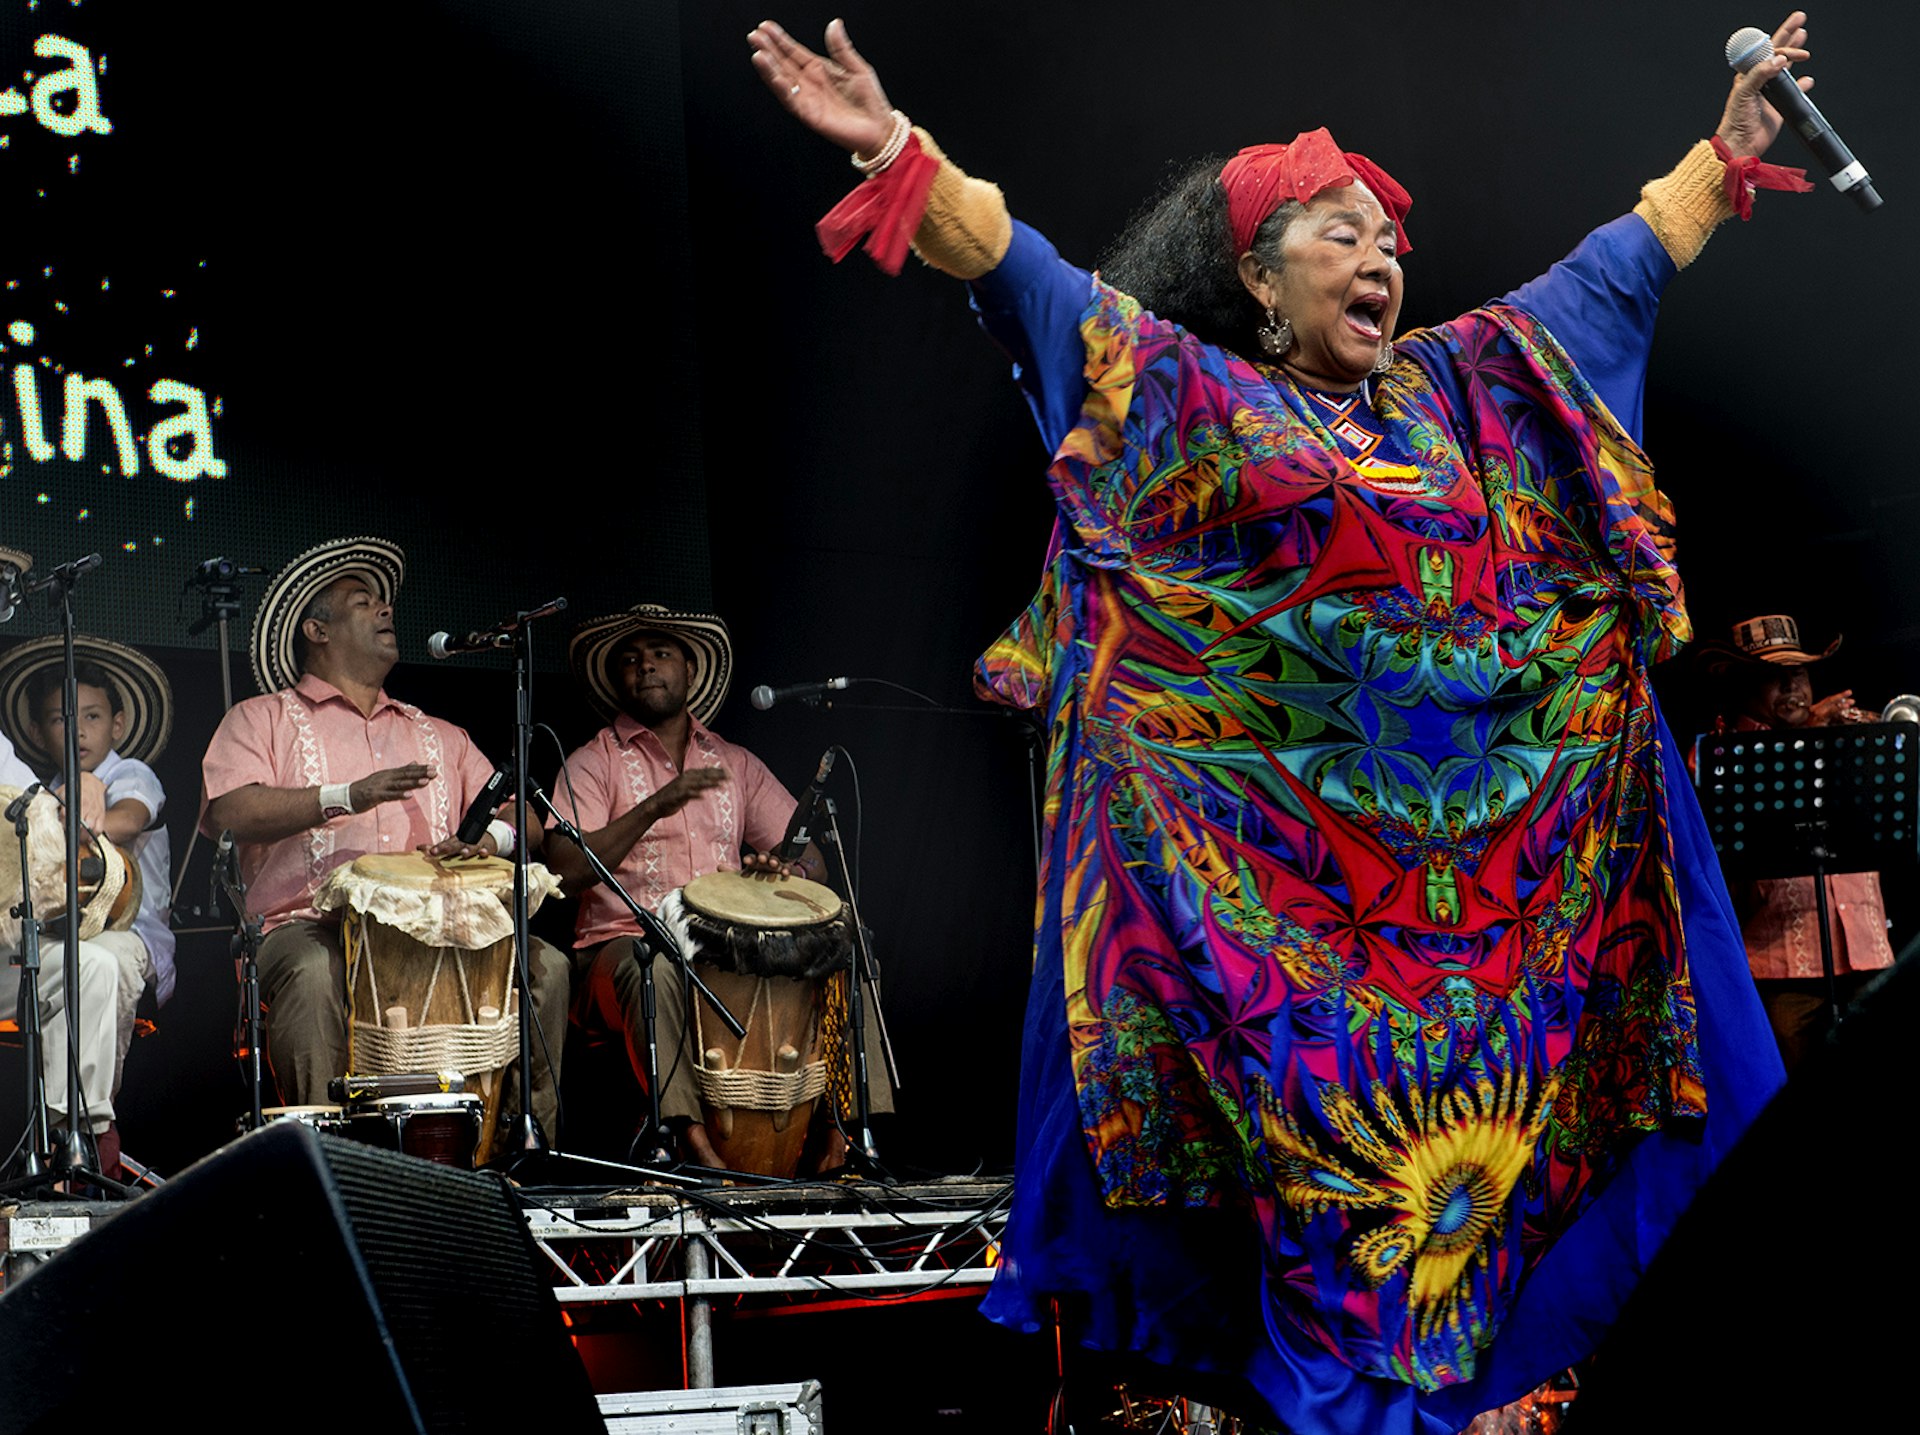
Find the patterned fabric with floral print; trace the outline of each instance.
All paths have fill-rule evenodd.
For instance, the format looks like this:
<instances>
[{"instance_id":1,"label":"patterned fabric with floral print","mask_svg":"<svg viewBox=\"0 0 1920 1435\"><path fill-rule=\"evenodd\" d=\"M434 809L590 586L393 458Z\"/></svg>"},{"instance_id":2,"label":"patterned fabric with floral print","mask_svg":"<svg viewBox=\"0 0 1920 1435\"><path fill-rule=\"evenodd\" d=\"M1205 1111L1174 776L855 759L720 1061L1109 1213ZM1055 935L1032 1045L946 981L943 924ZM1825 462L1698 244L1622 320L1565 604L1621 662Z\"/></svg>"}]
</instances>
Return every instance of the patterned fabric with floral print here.
<instances>
[{"instance_id":1,"label":"patterned fabric with floral print","mask_svg":"<svg viewBox=\"0 0 1920 1435\"><path fill-rule=\"evenodd\" d=\"M981 662L982 692L1044 713L1050 725L1044 923L1037 956L1064 966L1068 1036L1084 1137L1108 1206L1245 1207L1261 1230L1268 1310L1360 1373L1431 1391L1470 1378L1519 1287L1643 1133L1705 1114L1692 994L1666 825L1667 782L1647 666L1688 635L1677 576L1655 538L1669 512L1644 457L1537 320L1500 306L1397 341L1398 359L1369 396L1312 393L1274 370L1200 343L1097 282L1083 320L1088 396L1049 473L1060 516L1039 598Z\"/></svg>"}]
</instances>

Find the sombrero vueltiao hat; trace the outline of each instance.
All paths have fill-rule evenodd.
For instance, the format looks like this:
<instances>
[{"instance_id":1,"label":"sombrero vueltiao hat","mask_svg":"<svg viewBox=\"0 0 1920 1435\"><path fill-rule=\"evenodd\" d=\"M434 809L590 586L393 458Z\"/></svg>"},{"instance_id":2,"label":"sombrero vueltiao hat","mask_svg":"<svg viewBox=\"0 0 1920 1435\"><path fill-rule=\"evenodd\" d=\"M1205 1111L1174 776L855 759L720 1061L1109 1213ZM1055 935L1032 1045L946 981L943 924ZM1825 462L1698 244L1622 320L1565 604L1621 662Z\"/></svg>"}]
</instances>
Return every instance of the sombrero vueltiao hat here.
<instances>
[{"instance_id":1,"label":"sombrero vueltiao hat","mask_svg":"<svg viewBox=\"0 0 1920 1435\"><path fill-rule=\"evenodd\" d=\"M167 746L173 721L171 685L163 672L149 657L130 647L102 638L75 635L76 662L93 662L105 671L117 691L127 722L125 735L113 748L124 757L150 762ZM63 662L64 639L57 633L20 644L0 654L0 717L22 758L38 770L59 766L59 756L46 751L33 740L31 690L35 676L47 668L58 670Z\"/></svg>"},{"instance_id":2,"label":"sombrero vueltiao hat","mask_svg":"<svg viewBox=\"0 0 1920 1435\"><path fill-rule=\"evenodd\" d=\"M1733 624L1730 641L1710 640L1699 645L1695 651L1696 657L1708 673L1718 675L1731 671L1737 666L1751 667L1757 665L1804 666L1831 657L1843 640L1838 634L1822 651L1813 652L1803 647L1797 622L1787 615L1765 615Z\"/></svg>"},{"instance_id":3,"label":"sombrero vueltiao hat","mask_svg":"<svg viewBox=\"0 0 1920 1435\"><path fill-rule=\"evenodd\" d=\"M10 567L15 575L23 575L30 571L32 564L31 556L23 551L0 545L0 579L7 576L6 570Z\"/></svg>"},{"instance_id":4,"label":"sombrero vueltiao hat","mask_svg":"<svg viewBox=\"0 0 1920 1435\"><path fill-rule=\"evenodd\" d=\"M587 621L576 631L569 644L569 661L594 706L609 719L624 711L608 665L622 642L637 633L662 632L683 642L693 657L694 672L688 696L688 709L701 724L709 723L724 702L731 675L731 644L725 624L717 615L674 611L657 604L643 603L622 612Z\"/></svg>"},{"instance_id":5,"label":"sombrero vueltiao hat","mask_svg":"<svg viewBox=\"0 0 1920 1435\"><path fill-rule=\"evenodd\" d=\"M391 603L404 578L404 552L386 539L364 536L334 540L308 549L285 565L270 581L255 613L250 642L252 670L261 693L270 693L293 687L301 676L293 645L302 614L317 595L340 579L351 576L363 578L382 603Z\"/></svg>"}]
</instances>

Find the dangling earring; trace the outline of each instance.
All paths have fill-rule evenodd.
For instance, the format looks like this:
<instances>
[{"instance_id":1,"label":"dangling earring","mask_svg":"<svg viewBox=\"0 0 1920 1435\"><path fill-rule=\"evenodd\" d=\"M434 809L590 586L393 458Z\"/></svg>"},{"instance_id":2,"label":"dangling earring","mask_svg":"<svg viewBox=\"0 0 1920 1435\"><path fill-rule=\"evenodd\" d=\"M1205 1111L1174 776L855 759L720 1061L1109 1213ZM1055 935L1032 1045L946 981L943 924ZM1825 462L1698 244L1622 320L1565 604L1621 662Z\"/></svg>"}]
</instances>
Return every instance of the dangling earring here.
<instances>
[{"instance_id":1,"label":"dangling earring","mask_svg":"<svg viewBox=\"0 0 1920 1435\"><path fill-rule=\"evenodd\" d=\"M1276 310L1268 310L1268 321L1257 329L1256 334L1261 347L1267 354L1276 358L1285 354L1292 345L1293 333L1290 321L1280 318Z\"/></svg>"},{"instance_id":2,"label":"dangling earring","mask_svg":"<svg viewBox=\"0 0 1920 1435\"><path fill-rule=\"evenodd\" d=\"M1383 344L1381 352L1372 368L1373 373L1382 374L1388 371L1394 361L1395 353L1393 343L1389 340Z\"/></svg>"}]
</instances>

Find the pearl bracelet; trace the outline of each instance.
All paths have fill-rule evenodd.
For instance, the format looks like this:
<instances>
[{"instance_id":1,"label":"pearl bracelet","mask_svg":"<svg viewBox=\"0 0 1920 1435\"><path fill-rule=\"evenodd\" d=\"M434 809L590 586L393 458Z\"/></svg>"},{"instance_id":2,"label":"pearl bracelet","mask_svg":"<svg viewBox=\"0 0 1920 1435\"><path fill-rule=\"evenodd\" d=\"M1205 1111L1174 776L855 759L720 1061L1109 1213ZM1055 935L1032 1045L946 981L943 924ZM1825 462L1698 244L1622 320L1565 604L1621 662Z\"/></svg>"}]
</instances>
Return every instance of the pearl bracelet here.
<instances>
[{"instance_id":1,"label":"pearl bracelet","mask_svg":"<svg viewBox=\"0 0 1920 1435\"><path fill-rule=\"evenodd\" d=\"M848 156L851 165L864 176L872 177L886 170L899 156L911 135L912 129L910 119L902 112L895 108L892 112L893 127L886 142L874 156L864 159L856 154Z\"/></svg>"}]
</instances>

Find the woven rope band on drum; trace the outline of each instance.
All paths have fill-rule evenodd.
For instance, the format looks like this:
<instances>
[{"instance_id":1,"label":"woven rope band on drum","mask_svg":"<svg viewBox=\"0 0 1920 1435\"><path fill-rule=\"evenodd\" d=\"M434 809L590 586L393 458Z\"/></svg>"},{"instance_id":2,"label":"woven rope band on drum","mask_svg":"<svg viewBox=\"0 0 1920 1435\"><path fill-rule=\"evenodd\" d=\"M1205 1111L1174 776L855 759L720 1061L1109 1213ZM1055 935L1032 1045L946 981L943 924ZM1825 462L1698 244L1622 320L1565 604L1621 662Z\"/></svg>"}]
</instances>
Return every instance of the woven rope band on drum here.
<instances>
[{"instance_id":1,"label":"woven rope band on drum","mask_svg":"<svg viewBox=\"0 0 1920 1435\"><path fill-rule=\"evenodd\" d=\"M504 1066L518 1054L517 1022L509 1015L493 1025L444 1025L399 1029L359 1025L353 1036L351 1059L357 1073L392 1074L452 1070L470 1074Z\"/></svg>"},{"instance_id":2,"label":"woven rope band on drum","mask_svg":"<svg viewBox=\"0 0 1920 1435\"><path fill-rule=\"evenodd\" d=\"M789 1111L804 1102L818 1098L828 1087L824 1063L815 1062L789 1073L767 1072L743 1067L717 1071L696 1066L694 1074L703 1099L716 1109L740 1109L767 1112Z\"/></svg>"},{"instance_id":3,"label":"woven rope band on drum","mask_svg":"<svg viewBox=\"0 0 1920 1435\"><path fill-rule=\"evenodd\" d=\"M362 917L351 909L344 914L341 929L349 996L347 1003L349 1066L354 1072L382 1074L450 1070L471 1074L503 1067L518 1054L517 991L509 990L506 1013L496 1022L480 1023L459 949L434 947L434 966L423 1008L429 1010L444 964L450 955L461 987L462 1009L469 1022L395 1028L356 1021L351 996L357 975L364 973L371 997L370 1010L383 1014L373 962L363 960Z\"/></svg>"},{"instance_id":4,"label":"woven rope band on drum","mask_svg":"<svg viewBox=\"0 0 1920 1435\"><path fill-rule=\"evenodd\" d=\"M695 1082L707 1104L717 1109L740 1109L764 1112L785 1112L820 1096L828 1086L826 1065L816 1060L788 1073L743 1067L716 1069L705 1066L704 1054L694 1067ZM772 1019L767 992L768 978L758 979L745 1023L739 1056L743 1056L757 1024L766 1031L769 1064L773 1063ZM692 1001L697 1052L707 1052L702 1013L703 1001L697 998Z\"/></svg>"}]
</instances>

